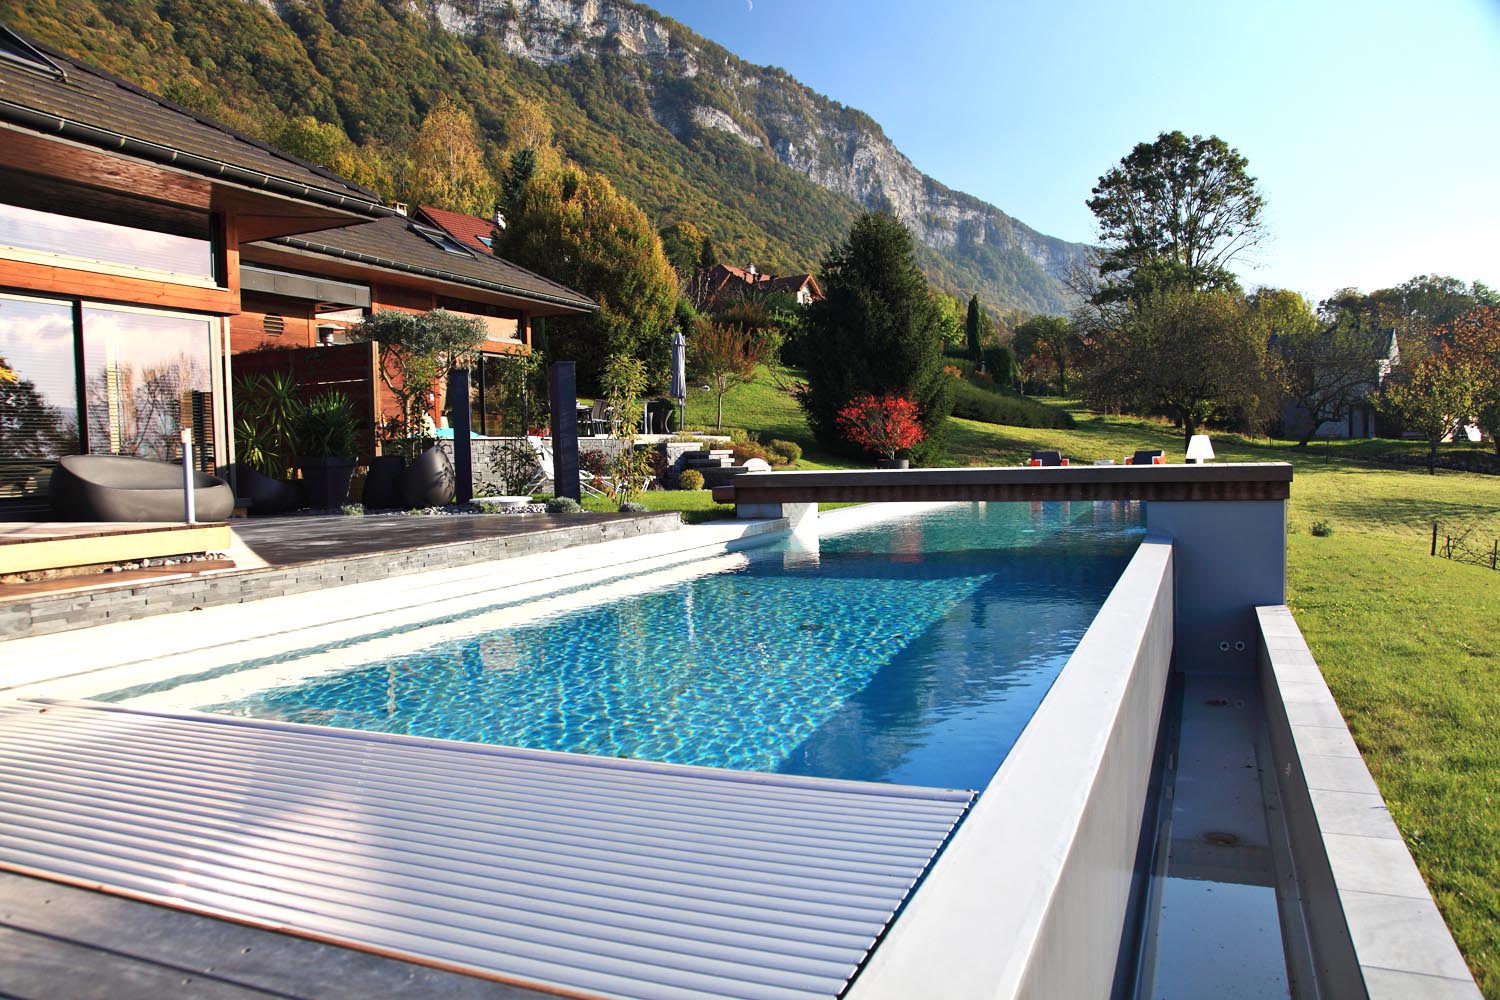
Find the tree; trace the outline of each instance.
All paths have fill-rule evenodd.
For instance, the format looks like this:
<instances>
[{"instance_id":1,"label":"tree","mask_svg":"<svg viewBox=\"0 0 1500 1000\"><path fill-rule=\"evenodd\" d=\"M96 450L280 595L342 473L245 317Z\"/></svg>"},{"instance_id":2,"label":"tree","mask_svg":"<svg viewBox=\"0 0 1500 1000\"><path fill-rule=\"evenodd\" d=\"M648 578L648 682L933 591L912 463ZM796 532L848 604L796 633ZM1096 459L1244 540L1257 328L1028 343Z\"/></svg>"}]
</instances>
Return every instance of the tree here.
<instances>
[{"instance_id":1,"label":"tree","mask_svg":"<svg viewBox=\"0 0 1500 1000\"><path fill-rule=\"evenodd\" d=\"M585 316L554 317L547 325L548 357L576 360L580 385L595 389L607 358L617 354L630 354L646 361L653 384L664 384L670 372L670 338L678 293L677 279L663 253L659 236L640 209L615 191L607 179L572 166L531 177L520 194L515 211L495 250L502 256L591 296L599 309Z\"/></svg>"},{"instance_id":2,"label":"tree","mask_svg":"<svg viewBox=\"0 0 1500 1000\"><path fill-rule=\"evenodd\" d=\"M1087 204L1098 220L1103 248L1098 264L1102 284L1095 294L1095 302L1141 299L1154 289L1179 284L1193 290L1238 287L1228 266L1263 240L1262 199L1247 169L1248 161L1216 136L1189 138L1179 131L1161 133L1153 143L1142 143L1099 179Z\"/></svg>"},{"instance_id":3,"label":"tree","mask_svg":"<svg viewBox=\"0 0 1500 1000\"><path fill-rule=\"evenodd\" d=\"M1073 355L1080 340L1072 321L1062 316L1035 316L1016 326L1012 346L1018 364L1024 370L1037 374L1045 373L1055 375L1058 393L1067 394Z\"/></svg>"},{"instance_id":4,"label":"tree","mask_svg":"<svg viewBox=\"0 0 1500 1000\"><path fill-rule=\"evenodd\" d=\"M681 285L686 286L699 269L706 237L698 227L690 222L678 221L662 229L661 235L664 254L678 276Z\"/></svg>"},{"instance_id":5,"label":"tree","mask_svg":"<svg viewBox=\"0 0 1500 1000\"><path fill-rule=\"evenodd\" d=\"M887 460L894 461L897 452L915 447L924 437L917 405L910 400L894 395L868 396L857 397L840 410L837 416L837 424L847 440L860 447L884 456Z\"/></svg>"},{"instance_id":6,"label":"tree","mask_svg":"<svg viewBox=\"0 0 1500 1000\"><path fill-rule=\"evenodd\" d=\"M487 168L471 115L445 97L424 118L412 148L412 167L406 188L407 199L416 204L429 204L446 209L478 216L488 216L493 211L497 193L494 181Z\"/></svg>"},{"instance_id":7,"label":"tree","mask_svg":"<svg viewBox=\"0 0 1500 1000\"><path fill-rule=\"evenodd\" d=\"M378 343L380 377L398 400L398 411L387 436L414 449L413 443L422 437L423 417L429 413L429 395L445 393L447 372L469 363L474 352L486 338L485 328L479 320L461 316L439 309L424 313L411 313L393 310L379 310L349 331L354 340Z\"/></svg>"},{"instance_id":8,"label":"tree","mask_svg":"<svg viewBox=\"0 0 1500 1000\"><path fill-rule=\"evenodd\" d=\"M723 399L728 392L753 380L756 368L767 356L768 341L758 330L736 323L720 322L700 317L688 342L688 358L691 369L709 382L717 396L716 429L722 429Z\"/></svg>"},{"instance_id":9,"label":"tree","mask_svg":"<svg viewBox=\"0 0 1500 1000\"><path fill-rule=\"evenodd\" d=\"M1387 382L1384 393L1384 402L1399 415L1409 429L1419 432L1429 444L1428 473L1435 476L1438 445L1476 408L1474 388L1481 375L1474 360L1450 346L1445 346L1429 352L1412 364L1402 364L1406 371Z\"/></svg>"},{"instance_id":10,"label":"tree","mask_svg":"<svg viewBox=\"0 0 1500 1000\"><path fill-rule=\"evenodd\" d=\"M944 373L938 309L915 258L912 236L905 226L889 215L866 212L855 220L846 239L830 249L822 263L820 282L826 297L807 306L804 348L807 380L798 397L818 442L829 448L844 448L836 414L855 398L866 395L897 395L915 402L926 437L924 453L931 455L940 445L942 428L952 407L952 378Z\"/></svg>"},{"instance_id":11,"label":"tree","mask_svg":"<svg viewBox=\"0 0 1500 1000\"><path fill-rule=\"evenodd\" d=\"M1454 322L1446 333L1455 354L1463 359L1473 372L1471 415L1482 430L1490 435L1496 454L1500 456L1500 307L1489 305L1471 311Z\"/></svg>"},{"instance_id":12,"label":"tree","mask_svg":"<svg viewBox=\"0 0 1500 1000\"><path fill-rule=\"evenodd\" d=\"M983 315L980 307L977 292L971 298L968 304L964 330L967 349L970 360L979 365L982 360L982 328L981 319Z\"/></svg>"},{"instance_id":13,"label":"tree","mask_svg":"<svg viewBox=\"0 0 1500 1000\"><path fill-rule=\"evenodd\" d=\"M1141 413L1166 412L1183 428L1185 441L1213 416L1254 430L1267 419L1273 396L1263 377L1265 337L1255 326L1244 299L1226 290L1199 291L1180 286L1156 290L1134 308L1119 329L1101 331L1090 347L1085 383L1085 395L1100 408L1119 407Z\"/></svg>"}]
</instances>

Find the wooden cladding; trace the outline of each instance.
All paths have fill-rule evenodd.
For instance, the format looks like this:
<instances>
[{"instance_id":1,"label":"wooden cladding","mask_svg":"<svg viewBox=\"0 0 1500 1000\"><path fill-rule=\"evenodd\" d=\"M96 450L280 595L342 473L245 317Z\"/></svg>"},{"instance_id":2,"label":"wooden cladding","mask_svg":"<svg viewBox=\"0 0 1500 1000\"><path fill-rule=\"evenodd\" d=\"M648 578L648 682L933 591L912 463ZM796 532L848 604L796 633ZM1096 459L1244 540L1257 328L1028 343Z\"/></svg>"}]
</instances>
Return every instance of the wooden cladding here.
<instances>
[{"instance_id":1,"label":"wooden cladding","mask_svg":"<svg viewBox=\"0 0 1500 1000\"><path fill-rule=\"evenodd\" d=\"M231 316L239 311L238 290L226 288L214 289L172 284L158 280L100 273L87 270L0 259L0 287L104 301Z\"/></svg>"},{"instance_id":2,"label":"wooden cladding","mask_svg":"<svg viewBox=\"0 0 1500 1000\"><path fill-rule=\"evenodd\" d=\"M1171 465L1133 467L993 468L764 473L737 477L731 487L714 490L716 500L741 504L772 503L930 501L1079 501L1102 500L1155 501L1275 501L1289 498L1293 467L1284 463L1259 464Z\"/></svg>"}]
</instances>

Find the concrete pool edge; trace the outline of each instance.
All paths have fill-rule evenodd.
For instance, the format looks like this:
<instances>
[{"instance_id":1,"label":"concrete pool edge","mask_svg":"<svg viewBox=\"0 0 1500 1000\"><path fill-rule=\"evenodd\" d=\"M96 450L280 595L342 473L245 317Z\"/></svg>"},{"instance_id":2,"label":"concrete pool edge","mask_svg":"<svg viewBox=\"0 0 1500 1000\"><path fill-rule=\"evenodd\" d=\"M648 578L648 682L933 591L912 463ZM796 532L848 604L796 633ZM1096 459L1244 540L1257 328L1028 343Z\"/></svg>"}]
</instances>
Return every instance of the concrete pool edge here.
<instances>
[{"instance_id":1,"label":"concrete pool edge","mask_svg":"<svg viewBox=\"0 0 1500 1000\"><path fill-rule=\"evenodd\" d=\"M1173 643L1173 550L1170 540L1150 534L1143 542L1021 737L850 989L849 1000L881 1000L910 997L1106 996L1113 983L1129 898Z\"/></svg>"},{"instance_id":2,"label":"concrete pool edge","mask_svg":"<svg viewBox=\"0 0 1500 1000\"><path fill-rule=\"evenodd\" d=\"M1338 996L1479 998L1481 994L1371 776L1319 668L1289 608L1279 605L1258 607L1260 683L1276 771L1319 986Z\"/></svg>"}]
</instances>

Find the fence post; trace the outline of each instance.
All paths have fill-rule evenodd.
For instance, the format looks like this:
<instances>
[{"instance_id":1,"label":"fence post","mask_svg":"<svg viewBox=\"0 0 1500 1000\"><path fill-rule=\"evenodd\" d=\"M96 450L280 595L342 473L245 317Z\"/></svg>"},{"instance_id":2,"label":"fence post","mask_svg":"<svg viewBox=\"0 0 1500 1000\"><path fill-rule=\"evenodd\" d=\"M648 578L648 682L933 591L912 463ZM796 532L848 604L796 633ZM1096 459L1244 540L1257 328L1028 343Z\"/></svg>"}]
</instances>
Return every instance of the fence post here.
<instances>
[{"instance_id":1,"label":"fence post","mask_svg":"<svg viewBox=\"0 0 1500 1000\"><path fill-rule=\"evenodd\" d=\"M1491 564L1492 571L1497 568L1497 562L1500 562L1500 539L1496 539L1492 547Z\"/></svg>"},{"instance_id":2,"label":"fence post","mask_svg":"<svg viewBox=\"0 0 1500 1000\"><path fill-rule=\"evenodd\" d=\"M1434 521L1432 527L1431 554L1434 558L1437 554L1438 526L1438 522Z\"/></svg>"}]
</instances>

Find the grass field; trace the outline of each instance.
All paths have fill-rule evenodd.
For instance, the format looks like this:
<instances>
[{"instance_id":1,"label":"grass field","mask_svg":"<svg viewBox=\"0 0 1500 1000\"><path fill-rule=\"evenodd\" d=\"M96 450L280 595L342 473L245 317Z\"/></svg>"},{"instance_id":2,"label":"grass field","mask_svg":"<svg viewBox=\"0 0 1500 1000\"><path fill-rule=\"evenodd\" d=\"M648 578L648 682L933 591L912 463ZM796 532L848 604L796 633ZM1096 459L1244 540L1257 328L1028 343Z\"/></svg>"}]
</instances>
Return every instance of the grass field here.
<instances>
[{"instance_id":1,"label":"grass field","mask_svg":"<svg viewBox=\"0 0 1500 1000\"><path fill-rule=\"evenodd\" d=\"M1486 998L1500 1000L1500 586L1500 571L1429 556L1432 522L1439 522L1443 536L1473 525L1491 543L1500 536L1500 477L1440 471L1437 476L1378 463L1380 455L1425 453L1424 444L1392 441L1320 442L1301 450L1286 442L1213 435L1218 459L1228 461L1289 461L1295 466L1289 514L1289 601L1377 782ZM1037 448L1055 448L1074 461L1120 460L1138 448L1160 447L1172 461L1185 448L1181 434L1158 420L1096 416L1074 405L1075 429L1039 430L953 420L948 439L951 464L1017 465ZM809 456L802 469L847 465L849 460L816 451L795 403L765 377L726 398L725 424L801 442ZM682 496L699 520L717 512L704 494L658 494L651 502L671 510ZM688 409L690 423L713 423L712 396L694 391ZM1320 537L1310 532L1319 521L1332 532Z\"/></svg>"}]
</instances>

